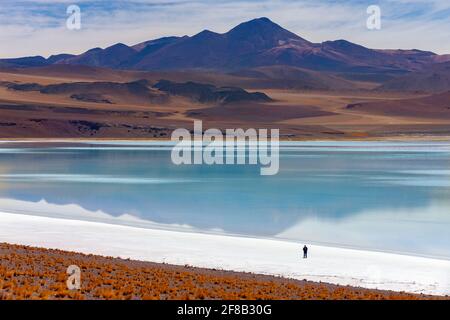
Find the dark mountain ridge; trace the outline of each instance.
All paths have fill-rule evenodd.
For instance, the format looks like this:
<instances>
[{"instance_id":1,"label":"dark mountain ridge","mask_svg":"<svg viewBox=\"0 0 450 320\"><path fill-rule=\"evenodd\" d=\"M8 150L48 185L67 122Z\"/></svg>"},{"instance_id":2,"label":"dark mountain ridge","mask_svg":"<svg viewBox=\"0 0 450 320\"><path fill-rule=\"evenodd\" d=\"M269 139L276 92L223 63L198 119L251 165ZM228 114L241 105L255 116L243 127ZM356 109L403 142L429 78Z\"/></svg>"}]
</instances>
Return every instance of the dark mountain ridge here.
<instances>
[{"instance_id":1,"label":"dark mountain ridge","mask_svg":"<svg viewBox=\"0 0 450 320\"><path fill-rule=\"evenodd\" d=\"M395 73L421 70L436 61L441 61L440 56L431 52L416 50L373 50L344 40L328 41L319 44L308 41L276 24L267 18L259 18L241 24L223 34L205 30L191 37L168 37L147 41L130 47L120 43L104 49L98 48L92 49L80 55L57 55L46 59L42 57L30 57L0 60L0 66L31 67L58 64L80 65L121 69L154 71L187 70L193 69L227 71L233 71L249 68L280 65L296 67L319 71L342 72L383 73L390 72Z\"/></svg>"}]
</instances>

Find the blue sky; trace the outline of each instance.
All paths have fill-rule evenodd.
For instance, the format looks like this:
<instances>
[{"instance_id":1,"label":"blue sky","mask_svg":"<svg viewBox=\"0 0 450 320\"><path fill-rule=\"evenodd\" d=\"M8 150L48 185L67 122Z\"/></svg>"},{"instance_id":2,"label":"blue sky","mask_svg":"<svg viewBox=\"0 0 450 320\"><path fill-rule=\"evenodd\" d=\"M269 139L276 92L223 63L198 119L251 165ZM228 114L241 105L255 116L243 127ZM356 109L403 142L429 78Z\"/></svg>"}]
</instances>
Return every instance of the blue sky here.
<instances>
[{"instance_id":1,"label":"blue sky","mask_svg":"<svg viewBox=\"0 0 450 320\"><path fill-rule=\"evenodd\" d=\"M170 35L192 35L205 29L223 33L241 22L255 18L265 16L284 27L313 42L320 42L328 40L344 39L373 48L396 48L409 49L414 48L442 53L450 53L450 0L281 0L83 0L0 0L0 57L11 57L33 55L48 55L56 53L80 53L92 47L105 47L118 42L122 42L130 45L154 38ZM64 26L67 18L66 9L71 4L79 5L82 12L82 29L78 31L70 31ZM382 29L374 31L366 29L367 7L374 4L380 6L382 14Z\"/></svg>"}]
</instances>

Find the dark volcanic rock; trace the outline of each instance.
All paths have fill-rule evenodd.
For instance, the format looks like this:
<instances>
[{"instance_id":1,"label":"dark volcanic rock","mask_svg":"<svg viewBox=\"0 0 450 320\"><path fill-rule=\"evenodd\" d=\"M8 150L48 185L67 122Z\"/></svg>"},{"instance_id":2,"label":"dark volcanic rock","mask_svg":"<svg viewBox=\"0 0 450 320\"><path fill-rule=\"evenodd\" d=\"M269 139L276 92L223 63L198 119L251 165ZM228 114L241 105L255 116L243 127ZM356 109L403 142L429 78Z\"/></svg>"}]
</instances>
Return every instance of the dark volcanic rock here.
<instances>
[{"instance_id":1,"label":"dark volcanic rock","mask_svg":"<svg viewBox=\"0 0 450 320\"><path fill-rule=\"evenodd\" d=\"M36 83L27 83L21 84L13 83L10 83L6 84L6 86L7 88L18 91L39 91L46 87Z\"/></svg>"},{"instance_id":2,"label":"dark volcanic rock","mask_svg":"<svg viewBox=\"0 0 450 320\"><path fill-rule=\"evenodd\" d=\"M264 93L257 92L251 93L241 88L231 87L222 87L218 88L213 85L196 83L195 82L177 83L166 80L162 80L153 86L161 91L174 95L183 96L202 103L208 103L215 102L227 104L228 103L232 103L249 101L256 102L269 102L273 100Z\"/></svg>"},{"instance_id":3,"label":"dark volcanic rock","mask_svg":"<svg viewBox=\"0 0 450 320\"><path fill-rule=\"evenodd\" d=\"M93 93L80 93L78 94L74 94L70 96L70 98L76 100L85 102L104 103L111 104L113 103L109 100L103 97L102 95Z\"/></svg>"}]
</instances>

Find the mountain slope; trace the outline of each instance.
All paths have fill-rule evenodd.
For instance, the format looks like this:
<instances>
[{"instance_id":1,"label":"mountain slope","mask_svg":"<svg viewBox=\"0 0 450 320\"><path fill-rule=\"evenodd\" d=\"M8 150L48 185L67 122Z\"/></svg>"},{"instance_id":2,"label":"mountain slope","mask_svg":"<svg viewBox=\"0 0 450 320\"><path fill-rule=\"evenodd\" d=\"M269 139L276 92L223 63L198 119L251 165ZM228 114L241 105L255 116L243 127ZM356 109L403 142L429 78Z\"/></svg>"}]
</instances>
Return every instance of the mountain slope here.
<instances>
[{"instance_id":1,"label":"mountain slope","mask_svg":"<svg viewBox=\"0 0 450 320\"><path fill-rule=\"evenodd\" d=\"M415 92L413 91L436 92L441 92L450 90L450 62L436 64L425 70L411 73L391 80L380 86L377 90L382 91L408 91Z\"/></svg>"},{"instance_id":2,"label":"mountain slope","mask_svg":"<svg viewBox=\"0 0 450 320\"><path fill-rule=\"evenodd\" d=\"M450 91L418 98L395 100L382 100L374 102L367 102L351 104L347 106L347 109L366 113L392 116L421 118L438 119L450 119Z\"/></svg>"},{"instance_id":3,"label":"mountain slope","mask_svg":"<svg viewBox=\"0 0 450 320\"><path fill-rule=\"evenodd\" d=\"M246 79L245 87L250 88L271 88L290 89L313 90L352 90L357 88L354 82L346 80L335 75L324 72L320 72L294 67L282 65L278 65L274 66L266 66L254 68L244 69L232 73L230 74L243 79Z\"/></svg>"}]
</instances>

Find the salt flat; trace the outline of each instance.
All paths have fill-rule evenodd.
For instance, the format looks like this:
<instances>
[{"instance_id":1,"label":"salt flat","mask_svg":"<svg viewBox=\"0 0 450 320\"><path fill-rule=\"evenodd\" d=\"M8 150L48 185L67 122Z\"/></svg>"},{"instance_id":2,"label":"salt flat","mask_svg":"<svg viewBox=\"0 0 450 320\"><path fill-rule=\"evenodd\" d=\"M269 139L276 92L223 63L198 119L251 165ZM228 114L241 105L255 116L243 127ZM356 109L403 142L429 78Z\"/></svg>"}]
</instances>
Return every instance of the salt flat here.
<instances>
[{"instance_id":1,"label":"salt flat","mask_svg":"<svg viewBox=\"0 0 450 320\"><path fill-rule=\"evenodd\" d=\"M380 252L374 252L351 249L310 245L309 259L301 259L301 248L303 244L279 240L265 239L158 229L150 229L103 223L55 218L0 212L0 241L10 243L58 249L125 258L164 263L250 272L338 284L419 293L444 295L450 293L450 261Z\"/></svg>"}]
</instances>

